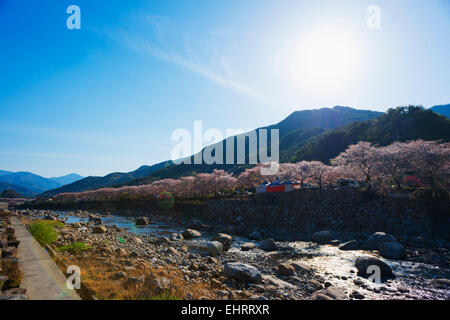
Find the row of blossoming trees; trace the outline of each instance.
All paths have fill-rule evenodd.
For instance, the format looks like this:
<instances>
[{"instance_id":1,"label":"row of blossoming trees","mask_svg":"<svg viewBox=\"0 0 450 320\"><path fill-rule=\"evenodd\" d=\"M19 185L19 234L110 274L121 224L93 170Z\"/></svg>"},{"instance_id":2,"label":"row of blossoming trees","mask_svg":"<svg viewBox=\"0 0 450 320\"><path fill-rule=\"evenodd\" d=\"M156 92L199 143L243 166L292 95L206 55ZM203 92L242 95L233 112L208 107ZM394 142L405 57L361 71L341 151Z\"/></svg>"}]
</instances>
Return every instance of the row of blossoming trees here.
<instances>
[{"instance_id":1,"label":"row of blossoming trees","mask_svg":"<svg viewBox=\"0 0 450 320\"><path fill-rule=\"evenodd\" d=\"M57 195L55 199L67 201L88 200L149 199L164 192L168 192L179 198L211 197L221 194L229 194L237 190L245 190L267 181L274 181L277 177L281 180L297 181L301 185L308 183L313 184L322 189L334 185L338 179L348 179L357 180L367 186L386 193L393 188L403 188L407 186L416 186L434 191L439 189L448 190L450 174L450 143L444 143L433 141L417 140L403 143L396 142L388 146L376 147L367 142L360 142L351 146L337 157L331 160L329 165L316 161L303 161L296 163L281 163L277 175L269 176L261 175L261 164L246 170L236 176L221 170L215 170L211 173L202 173L177 179L167 179L156 181L148 185L134 186L127 186L119 188L107 188L77 193L65 193Z\"/></svg>"}]
</instances>

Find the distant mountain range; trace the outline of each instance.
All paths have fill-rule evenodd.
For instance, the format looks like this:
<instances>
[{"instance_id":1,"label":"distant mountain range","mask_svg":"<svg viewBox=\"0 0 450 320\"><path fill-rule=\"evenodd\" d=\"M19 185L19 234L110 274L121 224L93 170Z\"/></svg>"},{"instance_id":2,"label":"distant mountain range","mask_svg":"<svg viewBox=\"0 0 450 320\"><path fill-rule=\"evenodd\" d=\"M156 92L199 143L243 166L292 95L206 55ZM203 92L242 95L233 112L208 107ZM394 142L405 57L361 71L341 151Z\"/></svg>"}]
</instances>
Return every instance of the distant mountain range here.
<instances>
[{"instance_id":1,"label":"distant mountain range","mask_svg":"<svg viewBox=\"0 0 450 320\"><path fill-rule=\"evenodd\" d=\"M103 177L90 176L75 182L58 188L53 190L50 190L41 194L42 197L51 196L59 193L72 192L76 192L96 189L104 187L111 187L117 185L123 184L136 179L148 176L153 172L160 170L167 166L173 165L172 161L168 161L160 163L150 166L142 166L136 170L128 173L120 173L118 172L109 174Z\"/></svg>"},{"instance_id":2,"label":"distant mountain range","mask_svg":"<svg viewBox=\"0 0 450 320\"><path fill-rule=\"evenodd\" d=\"M71 174L61 177L47 178L28 172L12 172L0 170L0 193L6 190L12 190L24 196L29 197L39 194L48 190L58 188L66 184L69 184L84 178L77 174Z\"/></svg>"},{"instance_id":3,"label":"distant mountain range","mask_svg":"<svg viewBox=\"0 0 450 320\"><path fill-rule=\"evenodd\" d=\"M279 129L280 139L280 162L295 162L303 160L319 160L325 163L346 149L349 145L362 140L372 142L376 144L385 145L395 141L404 141L413 139L450 140L450 120L442 116L448 114L450 105L436 106L426 110L421 107L407 107L391 109L386 113L357 109L340 106L312 110L296 111L280 122L260 129ZM189 164L174 165L170 160L151 166L143 166L136 170L128 173L113 173L103 177L88 177L70 184L42 193L41 196L51 196L64 192L77 192L96 189L104 187L116 187L126 185L135 185L146 184L159 179L168 178L176 178L201 172L210 172L215 169L223 169L237 174L250 165L225 165ZM246 149L246 160L250 155ZM237 144L237 135L235 138L235 149Z\"/></svg>"}]
</instances>

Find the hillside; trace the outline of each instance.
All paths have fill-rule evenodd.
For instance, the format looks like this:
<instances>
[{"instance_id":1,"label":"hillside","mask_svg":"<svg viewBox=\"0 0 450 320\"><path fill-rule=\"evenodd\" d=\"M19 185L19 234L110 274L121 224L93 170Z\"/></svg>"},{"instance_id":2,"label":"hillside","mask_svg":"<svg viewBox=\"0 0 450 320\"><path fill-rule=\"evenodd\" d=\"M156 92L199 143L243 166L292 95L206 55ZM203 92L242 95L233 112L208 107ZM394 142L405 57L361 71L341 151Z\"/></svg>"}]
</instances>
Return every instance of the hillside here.
<instances>
[{"instance_id":1,"label":"hillside","mask_svg":"<svg viewBox=\"0 0 450 320\"><path fill-rule=\"evenodd\" d=\"M309 160L318 160L326 163L331 159L343 151L350 145L362 141L367 141L379 145L387 145L395 141L405 141L418 139L429 140L439 140L450 141L450 120L429 110L425 110L423 107L410 106L387 110L386 114L371 120L349 124L343 127L332 130L312 139L298 151L292 161Z\"/></svg>"},{"instance_id":2,"label":"hillside","mask_svg":"<svg viewBox=\"0 0 450 320\"><path fill-rule=\"evenodd\" d=\"M261 129L280 129L280 155L281 161L288 161L305 142L329 129L355 121L360 121L375 118L383 113L364 110L359 110L347 107L337 106L333 108L325 108L314 110L307 110L294 112L285 119L276 124ZM167 161L151 166L143 166L135 171L128 173L113 173L103 177L89 177L63 187L45 192L40 196L51 196L59 193L92 190L104 187L143 184L156 179L188 175L200 172L210 172L216 169L223 169L237 173L249 166L247 165L209 165L205 164L187 165L173 165L171 161ZM249 157L248 150L246 150L246 160ZM236 138L234 136L236 149ZM223 156L226 157L226 151Z\"/></svg>"},{"instance_id":3,"label":"hillside","mask_svg":"<svg viewBox=\"0 0 450 320\"><path fill-rule=\"evenodd\" d=\"M12 190L26 197L31 197L37 194L31 191L26 188L8 183L0 181L0 193L1 193L6 190Z\"/></svg>"},{"instance_id":4,"label":"hillside","mask_svg":"<svg viewBox=\"0 0 450 320\"><path fill-rule=\"evenodd\" d=\"M376 118L384 113L371 111L354 109L349 107L335 106L336 107L312 110L296 111L283 120L276 124L260 128L255 130L267 129L270 134L270 129L279 129L280 145L280 162L288 162L303 145L311 139L333 128L353 122ZM195 174L201 172L209 173L216 169L223 169L229 172L238 173L249 167L249 165L216 165L218 164L210 165L204 163L202 164L188 164L172 165L145 177L131 181L126 185L136 185L145 184L158 179L169 178L173 178ZM252 155L248 149L248 138L246 138L246 145L245 158L247 163L250 156ZM234 158L237 163L237 137L240 135L234 137ZM224 140L215 145L225 145ZM224 150L224 160L227 155L226 150ZM191 156L191 163L193 163L193 156ZM267 138L270 146L270 137Z\"/></svg>"},{"instance_id":5,"label":"hillside","mask_svg":"<svg viewBox=\"0 0 450 320\"><path fill-rule=\"evenodd\" d=\"M35 193L40 193L50 189L56 188L62 185L51 180L29 172L14 172L16 173L5 174L0 176L0 181L22 187L26 188Z\"/></svg>"},{"instance_id":6,"label":"hillside","mask_svg":"<svg viewBox=\"0 0 450 320\"><path fill-rule=\"evenodd\" d=\"M76 192L96 189L104 187L109 187L128 182L135 179L147 176L153 172L161 169L171 164L168 160L165 162L160 163L150 166L142 166L136 170L128 173L120 173L118 172L109 174L103 177L98 177L92 176L82 179L70 184L44 192L40 196L46 197L56 195L54 194L69 192Z\"/></svg>"},{"instance_id":7,"label":"hillside","mask_svg":"<svg viewBox=\"0 0 450 320\"><path fill-rule=\"evenodd\" d=\"M445 104L447 105L437 105L430 108L430 110L434 111L434 112L447 117L448 118L450 118L450 104Z\"/></svg>"}]
</instances>

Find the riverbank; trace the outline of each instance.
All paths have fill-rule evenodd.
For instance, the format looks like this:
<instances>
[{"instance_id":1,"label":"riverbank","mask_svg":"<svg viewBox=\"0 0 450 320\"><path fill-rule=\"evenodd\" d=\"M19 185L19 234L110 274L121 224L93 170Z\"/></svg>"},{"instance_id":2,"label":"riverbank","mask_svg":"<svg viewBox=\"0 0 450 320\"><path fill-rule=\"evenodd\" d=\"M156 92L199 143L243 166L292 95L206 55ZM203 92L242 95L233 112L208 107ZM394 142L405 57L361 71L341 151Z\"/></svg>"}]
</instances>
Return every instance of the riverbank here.
<instances>
[{"instance_id":1,"label":"riverbank","mask_svg":"<svg viewBox=\"0 0 450 320\"><path fill-rule=\"evenodd\" d=\"M217 228L199 220L152 217L149 221L109 215L99 216L84 211L64 212L50 212L29 210L17 212L30 221L44 218L66 220L66 225L60 231L58 240L53 244L55 249L78 241L92 246L89 250L76 254L67 251L58 255L67 263L80 265L85 281L91 284L95 297L102 299L148 299L152 298L205 299L370 299L450 299L447 284L450 277L448 248L442 247L433 248L404 245L404 256L400 259L384 259L377 250L354 247L352 251L342 246L345 239L338 239L343 234L323 232L315 235L316 242L300 241L273 241L254 234L247 238L234 235L219 235ZM386 264L394 274L396 278L384 279L382 283L376 284L359 275L355 261L368 255ZM187 231L185 227L194 226L199 230ZM137 226L135 222L145 222L145 226Z\"/></svg>"}]
</instances>

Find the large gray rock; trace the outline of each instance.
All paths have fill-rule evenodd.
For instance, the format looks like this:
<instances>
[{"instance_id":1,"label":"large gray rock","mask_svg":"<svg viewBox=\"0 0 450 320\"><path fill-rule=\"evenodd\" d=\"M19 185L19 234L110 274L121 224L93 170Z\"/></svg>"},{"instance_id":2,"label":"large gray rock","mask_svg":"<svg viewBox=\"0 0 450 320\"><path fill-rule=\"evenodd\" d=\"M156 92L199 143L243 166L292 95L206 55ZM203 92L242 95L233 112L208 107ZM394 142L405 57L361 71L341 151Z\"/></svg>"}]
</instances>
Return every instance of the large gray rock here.
<instances>
[{"instance_id":1,"label":"large gray rock","mask_svg":"<svg viewBox=\"0 0 450 320\"><path fill-rule=\"evenodd\" d=\"M400 243L396 242L384 242L378 247L380 254L382 257L390 259L403 259L405 256L405 250L403 246Z\"/></svg>"},{"instance_id":2,"label":"large gray rock","mask_svg":"<svg viewBox=\"0 0 450 320\"><path fill-rule=\"evenodd\" d=\"M214 239L214 240L219 242L222 243L224 252L225 251L228 251L231 247L232 240L232 236L223 233L219 233Z\"/></svg>"},{"instance_id":3,"label":"large gray rock","mask_svg":"<svg viewBox=\"0 0 450 320\"><path fill-rule=\"evenodd\" d=\"M315 300L348 300L348 296L344 290L336 287L330 286L331 287L314 292L310 298L310 299Z\"/></svg>"},{"instance_id":4,"label":"large gray rock","mask_svg":"<svg viewBox=\"0 0 450 320\"><path fill-rule=\"evenodd\" d=\"M271 285L276 287L280 289L284 289L293 290L297 289L297 287L272 275L264 275L263 278L265 284Z\"/></svg>"},{"instance_id":5,"label":"large gray rock","mask_svg":"<svg viewBox=\"0 0 450 320\"><path fill-rule=\"evenodd\" d=\"M192 248L197 251L201 254L205 255L216 256L220 255L223 251L223 244L217 241L200 241L192 244Z\"/></svg>"},{"instance_id":6,"label":"large gray rock","mask_svg":"<svg viewBox=\"0 0 450 320\"><path fill-rule=\"evenodd\" d=\"M231 278L244 281L251 282L262 282L262 276L257 268L247 264L236 262L225 263L224 270L224 275Z\"/></svg>"},{"instance_id":7,"label":"large gray rock","mask_svg":"<svg viewBox=\"0 0 450 320\"><path fill-rule=\"evenodd\" d=\"M313 234L312 239L315 242L319 244L325 244L329 243L333 240L333 236L331 232L329 231L318 231Z\"/></svg>"},{"instance_id":8,"label":"large gray rock","mask_svg":"<svg viewBox=\"0 0 450 320\"><path fill-rule=\"evenodd\" d=\"M278 249L278 248L274 240L270 238L271 239L266 239L261 242L260 244L260 248L266 251L277 251Z\"/></svg>"},{"instance_id":9,"label":"large gray rock","mask_svg":"<svg viewBox=\"0 0 450 320\"><path fill-rule=\"evenodd\" d=\"M379 246L383 243L388 242L398 242L396 238L389 234L387 234L383 232L376 232L370 237L369 238L366 243L366 248L370 250L378 250Z\"/></svg>"},{"instance_id":10,"label":"large gray rock","mask_svg":"<svg viewBox=\"0 0 450 320\"><path fill-rule=\"evenodd\" d=\"M391 267L381 260L377 258L369 256L361 256L363 257L358 257L355 262L355 266L358 270L358 275L362 276L363 277L368 277L374 273L368 273L368 268L371 266L379 266L381 275L380 273L381 278L389 278L394 277Z\"/></svg>"},{"instance_id":11,"label":"large gray rock","mask_svg":"<svg viewBox=\"0 0 450 320\"><path fill-rule=\"evenodd\" d=\"M340 247L337 247L341 250L358 250L360 247L360 245L358 241L356 240L352 240L347 242L346 242L338 246Z\"/></svg>"},{"instance_id":12,"label":"large gray rock","mask_svg":"<svg viewBox=\"0 0 450 320\"><path fill-rule=\"evenodd\" d=\"M192 229L186 229L182 234L185 239L191 239L201 237L201 233L199 231Z\"/></svg>"}]
</instances>

